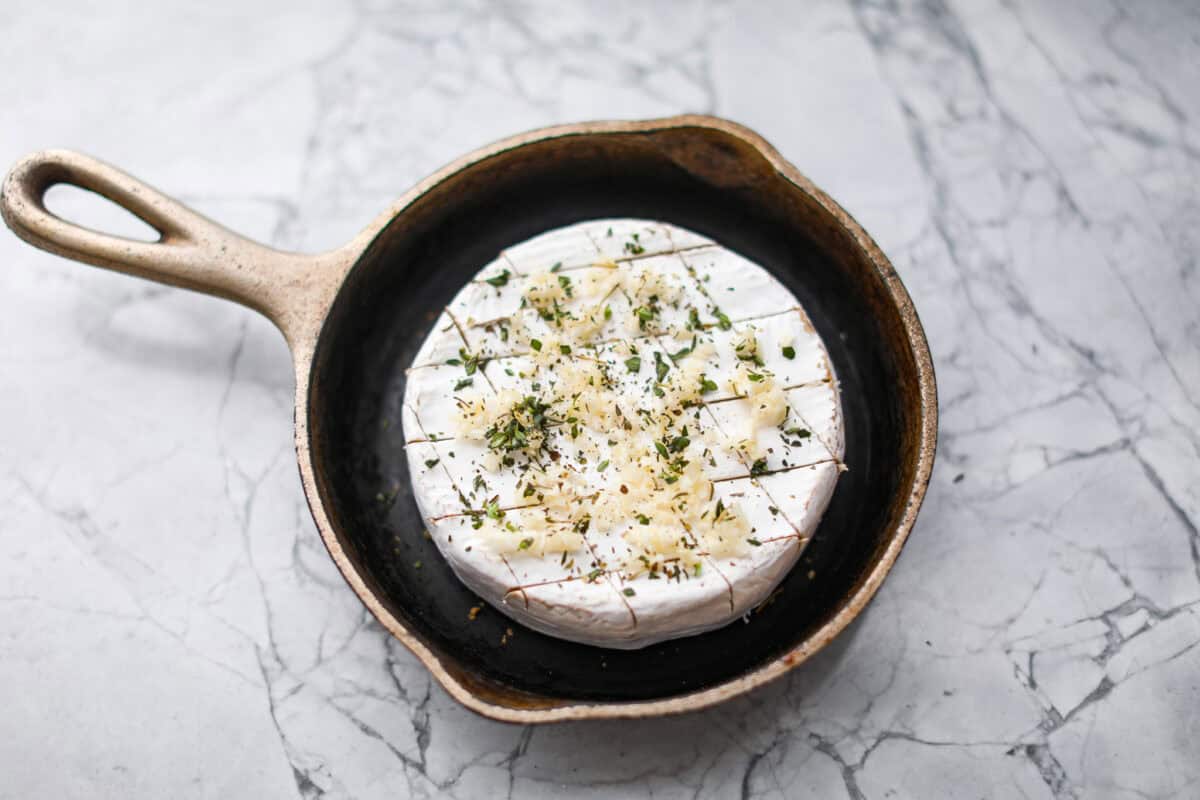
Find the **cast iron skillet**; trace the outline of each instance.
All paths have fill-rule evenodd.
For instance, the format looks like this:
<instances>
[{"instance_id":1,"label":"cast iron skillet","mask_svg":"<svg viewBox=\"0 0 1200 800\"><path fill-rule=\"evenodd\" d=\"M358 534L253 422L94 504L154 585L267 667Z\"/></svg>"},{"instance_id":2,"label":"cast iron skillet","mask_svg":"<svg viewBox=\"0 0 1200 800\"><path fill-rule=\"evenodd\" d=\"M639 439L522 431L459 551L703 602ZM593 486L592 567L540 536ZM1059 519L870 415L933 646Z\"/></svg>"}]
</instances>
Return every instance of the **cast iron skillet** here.
<instances>
[{"instance_id":1,"label":"cast iron skillet","mask_svg":"<svg viewBox=\"0 0 1200 800\"><path fill-rule=\"evenodd\" d=\"M40 151L18 163L5 180L0 205L9 228L37 247L77 260L236 300L262 312L280 328L290 345L296 371L295 439L302 483L319 532L347 582L378 620L419 657L451 695L474 710L497 719L520 722L647 716L695 709L731 698L782 674L824 646L865 607L899 554L923 498L934 460L937 409L934 375L924 334L909 297L886 257L854 220L756 134L726 120L688 116L644 122L601 122L557 127L519 135L473 152L420 183L344 248L317 256L282 253L242 238L106 164L69 151ZM742 624L636 651L605 650L554 639L520 627L490 608L469 620L477 599L458 581L424 534L409 482L399 423L406 369L439 310L472 275L503 248L555 227L597 217L645 217L695 229L766 267L802 301L828 346L843 389L848 465L814 541L774 598ZM162 235L155 243L136 242L83 229L47 213L43 194L54 184L72 184L98 193L142 218Z\"/></svg>"}]
</instances>

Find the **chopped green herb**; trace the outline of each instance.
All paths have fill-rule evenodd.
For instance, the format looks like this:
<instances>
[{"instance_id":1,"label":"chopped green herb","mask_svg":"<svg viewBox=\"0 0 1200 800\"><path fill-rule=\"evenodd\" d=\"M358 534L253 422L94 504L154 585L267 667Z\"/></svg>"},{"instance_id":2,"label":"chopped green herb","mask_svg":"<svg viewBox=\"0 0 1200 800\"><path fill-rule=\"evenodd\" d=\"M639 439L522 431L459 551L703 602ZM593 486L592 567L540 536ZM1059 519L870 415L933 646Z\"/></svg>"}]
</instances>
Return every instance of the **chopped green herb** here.
<instances>
[{"instance_id":1,"label":"chopped green herb","mask_svg":"<svg viewBox=\"0 0 1200 800\"><path fill-rule=\"evenodd\" d=\"M499 275L491 278L485 279L487 283L494 287L502 287L507 284L511 274L508 269L504 269Z\"/></svg>"},{"instance_id":2,"label":"chopped green herb","mask_svg":"<svg viewBox=\"0 0 1200 800\"><path fill-rule=\"evenodd\" d=\"M531 432L537 431L542 434L536 438L539 445L544 444L544 434L549 424L554 421L548 415L549 405L532 396L526 396L507 413L507 421L497 421L485 434L490 449L505 452L524 449L529 445Z\"/></svg>"},{"instance_id":3,"label":"chopped green herb","mask_svg":"<svg viewBox=\"0 0 1200 800\"><path fill-rule=\"evenodd\" d=\"M561 274L558 278L558 282L560 286L564 291L567 297L569 298L573 297L573 290L570 277Z\"/></svg>"},{"instance_id":4,"label":"chopped green herb","mask_svg":"<svg viewBox=\"0 0 1200 800\"><path fill-rule=\"evenodd\" d=\"M764 380L764 376L762 374L750 372L747 377L753 382L760 382Z\"/></svg>"},{"instance_id":5,"label":"chopped green herb","mask_svg":"<svg viewBox=\"0 0 1200 800\"><path fill-rule=\"evenodd\" d=\"M661 457L665 459L669 459L669 454L667 449L665 445L661 442L656 441L654 444L656 450Z\"/></svg>"},{"instance_id":6,"label":"chopped green herb","mask_svg":"<svg viewBox=\"0 0 1200 800\"><path fill-rule=\"evenodd\" d=\"M526 484L526 486L523 492L523 497L529 497L533 495L536 491L534 486L531 482Z\"/></svg>"},{"instance_id":7,"label":"chopped green herb","mask_svg":"<svg viewBox=\"0 0 1200 800\"><path fill-rule=\"evenodd\" d=\"M636 594L635 590L631 587L625 587L623 590L623 594L627 597L631 597Z\"/></svg>"},{"instance_id":8,"label":"chopped green herb","mask_svg":"<svg viewBox=\"0 0 1200 800\"><path fill-rule=\"evenodd\" d=\"M473 385L473 378L465 378L456 382L454 387L454 391L459 391L465 388L469 387Z\"/></svg>"},{"instance_id":9,"label":"chopped green herb","mask_svg":"<svg viewBox=\"0 0 1200 800\"><path fill-rule=\"evenodd\" d=\"M758 351L758 344L756 339L752 336L748 341L744 341L738 344L735 348L737 358L741 361L751 362L758 366L764 366L764 363Z\"/></svg>"},{"instance_id":10,"label":"chopped green herb","mask_svg":"<svg viewBox=\"0 0 1200 800\"><path fill-rule=\"evenodd\" d=\"M496 520L503 518L505 512L499 508L498 502L492 501L485 504L485 513L488 518Z\"/></svg>"},{"instance_id":11,"label":"chopped green herb","mask_svg":"<svg viewBox=\"0 0 1200 800\"><path fill-rule=\"evenodd\" d=\"M694 335L691 344L672 354L670 354L670 358L674 361L677 361L694 351L697 345L697 339Z\"/></svg>"},{"instance_id":12,"label":"chopped green herb","mask_svg":"<svg viewBox=\"0 0 1200 800\"><path fill-rule=\"evenodd\" d=\"M440 458L434 458L432 459L428 459L424 461L426 468L431 468L440 462Z\"/></svg>"},{"instance_id":13,"label":"chopped green herb","mask_svg":"<svg viewBox=\"0 0 1200 800\"><path fill-rule=\"evenodd\" d=\"M718 385L713 381L702 375L700 382L701 390L702 394L711 393L709 392L717 391Z\"/></svg>"},{"instance_id":14,"label":"chopped green herb","mask_svg":"<svg viewBox=\"0 0 1200 800\"><path fill-rule=\"evenodd\" d=\"M456 359L449 359L446 363L453 366L463 366L466 373L469 376L473 375L476 371L486 363L487 359L482 359L477 356L469 354L465 349L460 348L459 353L460 358Z\"/></svg>"},{"instance_id":15,"label":"chopped green herb","mask_svg":"<svg viewBox=\"0 0 1200 800\"><path fill-rule=\"evenodd\" d=\"M782 354L785 358L790 360L794 359L795 355L795 349L791 346L783 346L782 349Z\"/></svg>"},{"instance_id":16,"label":"chopped green herb","mask_svg":"<svg viewBox=\"0 0 1200 800\"><path fill-rule=\"evenodd\" d=\"M530 339L530 345L533 350L540 352L542 348L542 342L537 339Z\"/></svg>"},{"instance_id":17,"label":"chopped green herb","mask_svg":"<svg viewBox=\"0 0 1200 800\"><path fill-rule=\"evenodd\" d=\"M730 330L732 326L730 319L720 309L716 309L714 314L718 321L718 327L722 330Z\"/></svg>"},{"instance_id":18,"label":"chopped green herb","mask_svg":"<svg viewBox=\"0 0 1200 800\"><path fill-rule=\"evenodd\" d=\"M572 350L570 346L564 344L559 346L560 354L567 355L571 354Z\"/></svg>"},{"instance_id":19,"label":"chopped green herb","mask_svg":"<svg viewBox=\"0 0 1200 800\"><path fill-rule=\"evenodd\" d=\"M762 542L755 538L747 538L746 541L750 544L757 547L762 545Z\"/></svg>"},{"instance_id":20,"label":"chopped green herb","mask_svg":"<svg viewBox=\"0 0 1200 800\"><path fill-rule=\"evenodd\" d=\"M562 262L560 261L552 265L549 271L552 273L556 273L560 271L562 267Z\"/></svg>"},{"instance_id":21,"label":"chopped green herb","mask_svg":"<svg viewBox=\"0 0 1200 800\"><path fill-rule=\"evenodd\" d=\"M624 363L628 371L632 373L636 373L640 370L641 360L639 356L632 356L625 360Z\"/></svg>"},{"instance_id":22,"label":"chopped green herb","mask_svg":"<svg viewBox=\"0 0 1200 800\"><path fill-rule=\"evenodd\" d=\"M661 353L655 350L654 354L656 374L657 381L661 382L669 371L670 365L663 359Z\"/></svg>"},{"instance_id":23,"label":"chopped green herb","mask_svg":"<svg viewBox=\"0 0 1200 800\"><path fill-rule=\"evenodd\" d=\"M697 330L701 328L702 324L699 318L698 310L694 307L689 307L688 320L686 326L688 330Z\"/></svg>"},{"instance_id":24,"label":"chopped green herb","mask_svg":"<svg viewBox=\"0 0 1200 800\"><path fill-rule=\"evenodd\" d=\"M806 429L798 427L793 427L785 430L785 434L794 436L800 439L805 439L811 437L811 432Z\"/></svg>"},{"instance_id":25,"label":"chopped green herb","mask_svg":"<svg viewBox=\"0 0 1200 800\"><path fill-rule=\"evenodd\" d=\"M612 311L611 306L605 306L603 317L606 321L612 319Z\"/></svg>"},{"instance_id":26,"label":"chopped green herb","mask_svg":"<svg viewBox=\"0 0 1200 800\"><path fill-rule=\"evenodd\" d=\"M609 465L609 460L602 460L597 466L597 472L601 473L605 471Z\"/></svg>"},{"instance_id":27,"label":"chopped green herb","mask_svg":"<svg viewBox=\"0 0 1200 800\"><path fill-rule=\"evenodd\" d=\"M518 550L525 550L530 548L534 542L534 539L531 537L522 540L518 545Z\"/></svg>"},{"instance_id":28,"label":"chopped green herb","mask_svg":"<svg viewBox=\"0 0 1200 800\"><path fill-rule=\"evenodd\" d=\"M697 562L694 566L694 575L698 577L701 575L702 566L700 562Z\"/></svg>"},{"instance_id":29,"label":"chopped green herb","mask_svg":"<svg viewBox=\"0 0 1200 800\"><path fill-rule=\"evenodd\" d=\"M752 464L750 472L751 476L758 476L767 473L767 458L760 458Z\"/></svg>"},{"instance_id":30,"label":"chopped green herb","mask_svg":"<svg viewBox=\"0 0 1200 800\"><path fill-rule=\"evenodd\" d=\"M604 570L601 568L596 568L587 573L587 579L589 582L593 582L602 575L604 574Z\"/></svg>"},{"instance_id":31,"label":"chopped green herb","mask_svg":"<svg viewBox=\"0 0 1200 800\"><path fill-rule=\"evenodd\" d=\"M636 515L636 517L639 523L644 526L649 525L651 521L651 519L645 515L640 513Z\"/></svg>"}]
</instances>

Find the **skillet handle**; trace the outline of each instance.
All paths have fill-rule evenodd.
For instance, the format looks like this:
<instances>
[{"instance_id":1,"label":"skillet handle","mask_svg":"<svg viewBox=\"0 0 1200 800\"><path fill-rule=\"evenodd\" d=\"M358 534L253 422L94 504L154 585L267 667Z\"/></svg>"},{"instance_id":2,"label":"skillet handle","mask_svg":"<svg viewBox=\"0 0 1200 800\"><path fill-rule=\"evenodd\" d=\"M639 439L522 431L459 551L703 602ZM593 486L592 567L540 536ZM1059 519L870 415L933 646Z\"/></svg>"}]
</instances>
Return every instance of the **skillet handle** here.
<instances>
[{"instance_id":1,"label":"skillet handle","mask_svg":"<svg viewBox=\"0 0 1200 800\"><path fill-rule=\"evenodd\" d=\"M0 213L8 226L22 239L38 248L72 259L145 278L230 299L262 312L282 330L290 342L324 312L331 294L321 289L340 282L340 276L319 268L346 260L331 254L311 256L281 252L245 239L127 174L99 160L68 150L48 150L32 153L13 166L0 190ZM138 241L94 231L67 221L51 213L43 203L48 188L64 183L97 193L144 221L159 233L157 242Z\"/></svg>"}]
</instances>

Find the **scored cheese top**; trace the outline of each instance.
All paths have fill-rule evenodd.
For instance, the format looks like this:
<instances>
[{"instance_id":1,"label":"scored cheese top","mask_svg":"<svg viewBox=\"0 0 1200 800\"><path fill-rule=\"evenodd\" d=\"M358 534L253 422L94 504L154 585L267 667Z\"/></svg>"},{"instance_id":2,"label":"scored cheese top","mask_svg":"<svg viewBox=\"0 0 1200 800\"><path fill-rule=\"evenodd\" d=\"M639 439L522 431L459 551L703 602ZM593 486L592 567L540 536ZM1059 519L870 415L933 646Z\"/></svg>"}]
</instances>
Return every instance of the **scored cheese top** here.
<instances>
[{"instance_id":1,"label":"scored cheese top","mask_svg":"<svg viewBox=\"0 0 1200 800\"><path fill-rule=\"evenodd\" d=\"M825 347L795 297L764 269L694 233L667 224L636 220L597 220L552 231L505 251L462 289L438 319L408 372L402 423L417 503L437 546L464 583L511 618L551 635L599 646L633 648L722 626L763 602L792 567L821 519L842 466L844 438L838 389Z\"/></svg>"}]
</instances>

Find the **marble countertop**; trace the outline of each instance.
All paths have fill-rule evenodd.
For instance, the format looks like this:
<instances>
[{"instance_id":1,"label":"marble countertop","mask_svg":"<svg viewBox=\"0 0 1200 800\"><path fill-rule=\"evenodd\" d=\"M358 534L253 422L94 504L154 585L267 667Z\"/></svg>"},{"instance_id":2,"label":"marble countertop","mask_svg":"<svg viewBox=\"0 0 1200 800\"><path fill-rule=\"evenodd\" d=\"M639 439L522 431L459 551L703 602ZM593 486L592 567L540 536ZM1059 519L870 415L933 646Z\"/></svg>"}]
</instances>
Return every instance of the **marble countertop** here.
<instances>
[{"instance_id":1,"label":"marble countertop","mask_svg":"<svg viewBox=\"0 0 1200 800\"><path fill-rule=\"evenodd\" d=\"M525 728L489 722L462 709L367 614L333 568L306 512L290 443L292 377L283 339L262 319L234 305L68 263L0 234L0 701L0 797L614 797L1197 797L1200 792L1200 194L1200 12L1187 1L1126 4L1016 0L907 4L859 2L533 3L254 2L233 13L206 2L72 3L14 5L3 13L1 163L41 146L72 146L120 165L237 230L287 249L316 250L343 242L418 179L462 152L504 135L555 122L709 111L753 126L860 219L894 261L923 315L938 370L942 415L939 459L925 507L905 553L869 611L834 646L775 685L701 714L652 721ZM120 215L63 190L54 207L111 230L135 231Z\"/></svg>"}]
</instances>

